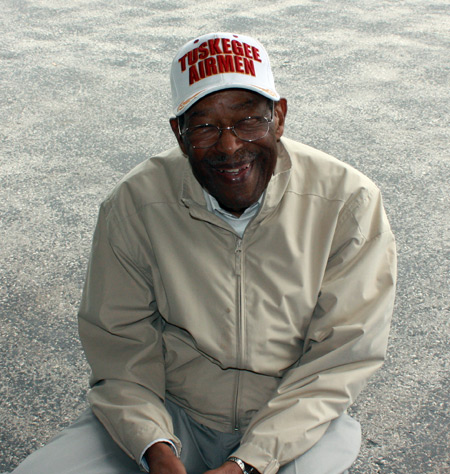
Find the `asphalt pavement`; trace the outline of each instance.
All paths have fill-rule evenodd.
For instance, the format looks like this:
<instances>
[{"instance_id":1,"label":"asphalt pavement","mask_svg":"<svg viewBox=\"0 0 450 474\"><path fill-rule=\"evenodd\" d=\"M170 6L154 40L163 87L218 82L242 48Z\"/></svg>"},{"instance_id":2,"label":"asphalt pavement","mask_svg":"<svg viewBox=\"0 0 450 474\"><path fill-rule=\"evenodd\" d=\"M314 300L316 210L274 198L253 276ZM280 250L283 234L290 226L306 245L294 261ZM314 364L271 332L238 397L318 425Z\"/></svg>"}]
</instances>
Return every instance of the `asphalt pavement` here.
<instances>
[{"instance_id":1,"label":"asphalt pavement","mask_svg":"<svg viewBox=\"0 0 450 474\"><path fill-rule=\"evenodd\" d=\"M195 36L212 31L234 31L258 38L270 53L277 87L289 104L286 135L325 151L358 168L379 185L398 244L399 264L398 292L386 365L371 380L350 411L363 426L363 446L351 474L394 473L450 473L450 438L449 213L450 191L449 128L450 2L421 0L378 1L258 0L243 1L57 0L0 0L0 454L0 471L7 471L78 416L85 406L89 371L77 337L76 317L98 205L121 176L140 161L174 144L168 121L171 114L169 75L170 62L178 47Z\"/></svg>"}]
</instances>

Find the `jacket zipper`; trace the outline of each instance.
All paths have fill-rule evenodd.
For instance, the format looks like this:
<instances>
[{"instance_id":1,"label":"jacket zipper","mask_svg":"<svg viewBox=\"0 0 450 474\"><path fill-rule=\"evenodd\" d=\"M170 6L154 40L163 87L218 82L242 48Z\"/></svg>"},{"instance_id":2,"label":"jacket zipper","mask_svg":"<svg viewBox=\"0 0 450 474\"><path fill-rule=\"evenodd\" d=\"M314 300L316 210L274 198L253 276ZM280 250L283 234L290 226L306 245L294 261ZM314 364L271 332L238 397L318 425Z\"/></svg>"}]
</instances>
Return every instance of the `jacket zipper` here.
<instances>
[{"instance_id":1,"label":"jacket zipper","mask_svg":"<svg viewBox=\"0 0 450 474\"><path fill-rule=\"evenodd\" d=\"M242 360L243 326L243 308L242 273L242 239L238 238L236 243L235 252L235 268L237 280L237 305L238 309L237 320L237 341L236 349L237 347L236 362L238 368L241 364ZM235 387L233 409L233 427L234 431L239 431L238 402L240 383L240 372L238 369Z\"/></svg>"}]
</instances>

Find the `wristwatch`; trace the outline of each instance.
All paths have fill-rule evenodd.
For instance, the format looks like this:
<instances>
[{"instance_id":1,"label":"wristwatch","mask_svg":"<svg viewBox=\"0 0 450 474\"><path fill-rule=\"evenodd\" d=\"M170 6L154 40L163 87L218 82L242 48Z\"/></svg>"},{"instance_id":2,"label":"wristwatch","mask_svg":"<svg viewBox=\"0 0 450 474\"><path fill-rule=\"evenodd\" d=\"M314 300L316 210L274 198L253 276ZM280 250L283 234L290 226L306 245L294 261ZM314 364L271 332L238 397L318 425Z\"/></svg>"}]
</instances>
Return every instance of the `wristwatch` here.
<instances>
[{"instance_id":1,"label":"wristwatch","mask_svg":"<svg viewBox=\"0 0 450 474\"><path fill-rule=\"evenodd\" d=\"M230 461L234 462L239 466L243 473L244 474L251 474L255 472L255 469L251 466L247 464L242 460L241 459L234 456L232 456L227 458L228 461Z\"/></svg>"}]
</instances>

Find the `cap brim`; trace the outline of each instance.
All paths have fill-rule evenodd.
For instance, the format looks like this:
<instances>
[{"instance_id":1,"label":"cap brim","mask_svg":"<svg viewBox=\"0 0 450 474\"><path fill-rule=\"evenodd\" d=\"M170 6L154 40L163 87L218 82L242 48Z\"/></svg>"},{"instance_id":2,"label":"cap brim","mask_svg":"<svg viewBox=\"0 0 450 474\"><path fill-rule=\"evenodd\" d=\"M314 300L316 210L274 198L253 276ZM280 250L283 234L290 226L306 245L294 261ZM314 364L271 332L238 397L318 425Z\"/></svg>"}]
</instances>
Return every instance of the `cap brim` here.
<instances>
[{"instance_id":1,"label":"cap brim","mask_svg":"<svg viewBox=\"0 0 450 474\"><path fill-rule=\"evenodd\" d=\"M240 84L228 84L224 85L222 84L210 87L197 92L192 96L188 98L180 104L175 112L175 116L179 116L184 113L191 107L200 100L210 94L224 90L233 89L238 89L249 90L253 92L257 93L271 100L276 101L280 100L280 95L275 91L263 88L256 85L238 83Z\"/></svg>"}]
</instances>

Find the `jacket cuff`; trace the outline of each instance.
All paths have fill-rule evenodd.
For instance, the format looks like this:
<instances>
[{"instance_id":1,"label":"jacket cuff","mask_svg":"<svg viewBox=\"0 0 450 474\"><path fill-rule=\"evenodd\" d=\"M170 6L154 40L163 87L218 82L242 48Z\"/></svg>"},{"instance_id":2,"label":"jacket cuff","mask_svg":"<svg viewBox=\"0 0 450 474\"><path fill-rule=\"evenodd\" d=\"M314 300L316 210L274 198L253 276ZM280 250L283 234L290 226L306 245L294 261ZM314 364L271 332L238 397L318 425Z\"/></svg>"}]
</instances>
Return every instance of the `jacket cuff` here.
<instances>
[{"instance_id":1,"label":"jacket cuff","mask_svg":"<svg viewBox=\"0 0 450 474\"><path fill-rule=\"evenodd\" d=\"M247 464L252 465L260 474L276 474L280 467L279 462L269 453L265 451L258 446L250 443L244 443L231 455L242 459Z\"/></svg>"}]
</instances>

